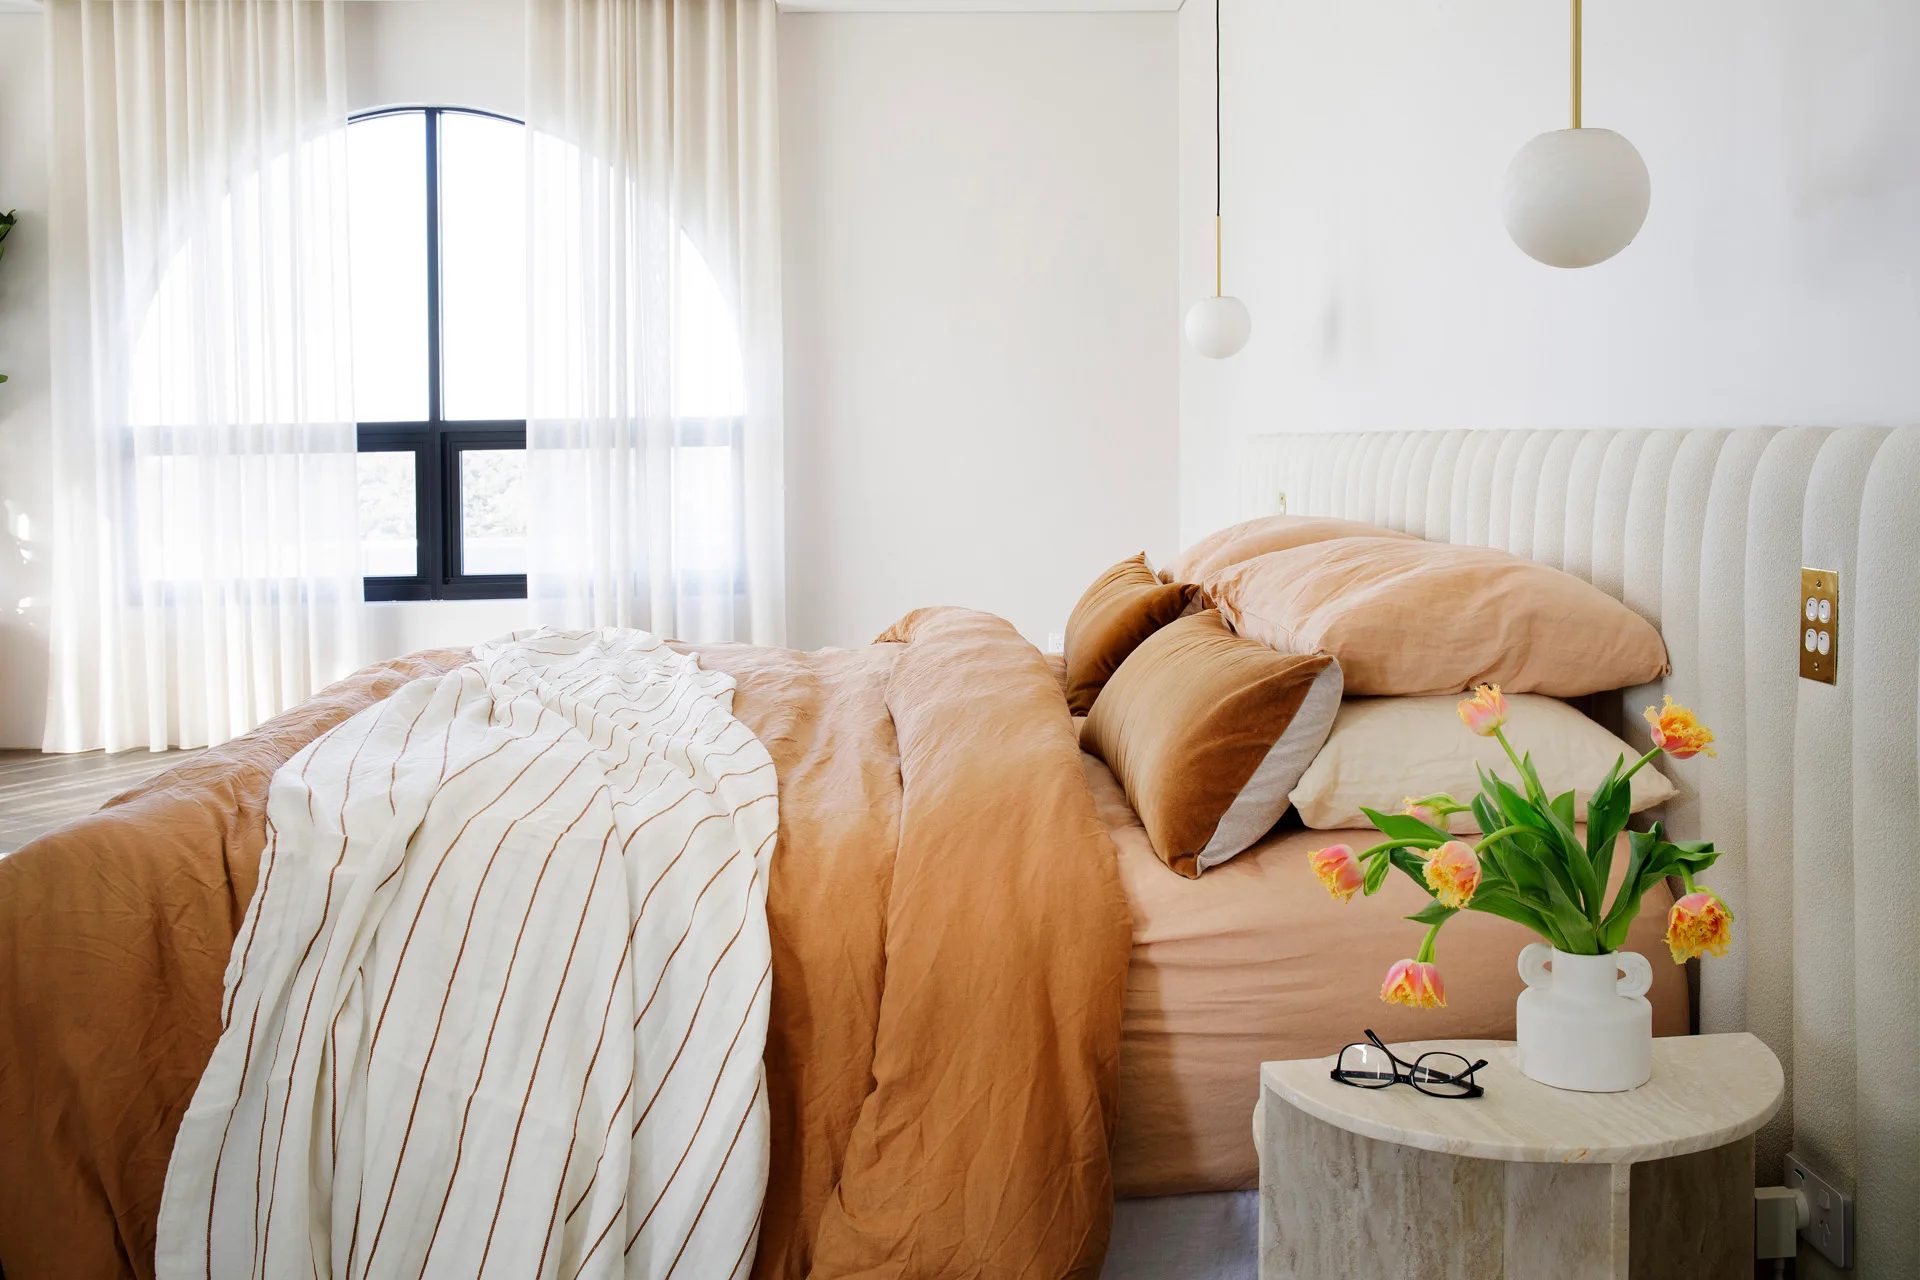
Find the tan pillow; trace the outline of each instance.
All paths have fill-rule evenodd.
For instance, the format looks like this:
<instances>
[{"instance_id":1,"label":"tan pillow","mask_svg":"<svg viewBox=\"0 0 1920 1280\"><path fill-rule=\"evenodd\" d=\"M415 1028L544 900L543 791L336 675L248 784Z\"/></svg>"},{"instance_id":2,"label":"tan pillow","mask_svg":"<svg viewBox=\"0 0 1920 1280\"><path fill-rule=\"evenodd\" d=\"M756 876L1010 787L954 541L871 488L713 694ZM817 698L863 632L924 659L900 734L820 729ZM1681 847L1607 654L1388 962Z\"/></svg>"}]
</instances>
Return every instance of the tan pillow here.
<instances>
[{"instance_id":1,"label":"tan pillow","mask_svg":"<svg viewBox=\"0 0 1920 1280\"><path fill-rule=\"evenodd\" d=\"M1249 520L1209 535L1181 552L1159 573L1162 581L1199 583L1215 572L1264 554L1335 539L1351 537L1378 537L1410 539L1412 535L1354 521L1328 517L1282 515Z\"/></svg>"},{"instance_id":2,"label":"tan pillow","mask_svg":"<svg viewBox=\"0 0 1920 1280\"><path fill-rule=\"evenodd\" d=\"M1286 655L1234 635L1212 609L1174 621L1141 644L1116 672L1094 705L1081 734L1081 748L1106 762L1120 782L1160 858L1175 871L1190 878L1249 847L1268 832L1287 809L1287 795L1322 744L1340 703L1340 666L1324 656Z\"/></svg>"},{"instance_id":3,"label":"tan pillow","mask_svg":"<svg viewBox=\"0 0 1920 1280\"><path fill-rule=\"evenodd\" d=\"M1459 692L1486 681L1509 693L1536 692L1569 697L1641 684L1668 671L1664 642L1651 623L1598 588L1562 571L1496 549L1400 539L1352 538L1264 555L1209 576L1203 588L1236 632L1284 652L1332 654L1341 662L1349 695L1411 695Z\"/></svg>"},{"instance_id":4,"label":"tan pillow","mask_svg":"<svg viewBox=\"0 0 1920 1280\"><path fill-rule=\"evenodd\" d=\"M1458 696L1355 698L1343 703L1327 741L1289 796L1306 826L1322 829L1366 828L1363 806L1387 813L1399 812L1406 799L1445 791L1466 805L1480 789L1476 766L1485 766L1518 787L1520 779L1496 739L1472 735L1457 715ZM1592 789L1623 754L1630 763L1637 753L1627 744L1567 704L1542 695L1507 695L1509 714L1506 731L1516 750L1530 752L1549 797L1573 790L1582 822ZM1632 813L1660 805L1676 794L1674 785L1650 765L1641 768L1630 781ZM1479 831L1472 813L1453 814L1449 826L1456 835Z\"/></svg>"},{"instance_id":5,"label":"tan pillow","mask_svg":"<svg viewBox=\"0 0 1920 1280\"><path fill-rule=\"evenodd\" d=\"M1067 698L1074 713L1087 713L1106 681L1141 641L1181 615L1197 589L1192 584L1162 584L1141 553L1110 568L1087 589L1069 616L1064 638Z\"/></svg>"}]
</instances>

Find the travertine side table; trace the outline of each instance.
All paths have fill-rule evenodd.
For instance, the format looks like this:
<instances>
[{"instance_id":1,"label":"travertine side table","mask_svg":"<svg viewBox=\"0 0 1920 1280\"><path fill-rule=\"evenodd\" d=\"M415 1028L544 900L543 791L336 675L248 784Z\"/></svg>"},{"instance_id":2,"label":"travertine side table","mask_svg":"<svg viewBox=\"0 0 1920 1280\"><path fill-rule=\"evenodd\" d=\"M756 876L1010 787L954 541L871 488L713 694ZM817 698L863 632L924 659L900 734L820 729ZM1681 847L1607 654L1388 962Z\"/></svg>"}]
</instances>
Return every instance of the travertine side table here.
<instances>
[{"instance_id":1,"label":"travertine side table","mask_svg":"<svg viewBox=\"0 0 1920 1280\"><path fill-rule=\"evenodd\" d=\"M1406 1061L1434 1048L1489 1062L1475 1077L1487 1092L1479 1099L1433 1099L1406 1085L1367 1091L1333 1081L1331 1058L1264 1063L1257 1131L1261 1160L1260 1277L1264 1280L1637 1280L1745 1280L1752 1275L1753 1134L1779 1107L1784 1092L1781 1065L1755 1036L1736 1034L1656 1039L1650 1082L1624 1094L1584 1094L1553 1089L1522 1076L1506 1041L1438 1041L1392 1046Z\"/></svg>"}]
</instances>

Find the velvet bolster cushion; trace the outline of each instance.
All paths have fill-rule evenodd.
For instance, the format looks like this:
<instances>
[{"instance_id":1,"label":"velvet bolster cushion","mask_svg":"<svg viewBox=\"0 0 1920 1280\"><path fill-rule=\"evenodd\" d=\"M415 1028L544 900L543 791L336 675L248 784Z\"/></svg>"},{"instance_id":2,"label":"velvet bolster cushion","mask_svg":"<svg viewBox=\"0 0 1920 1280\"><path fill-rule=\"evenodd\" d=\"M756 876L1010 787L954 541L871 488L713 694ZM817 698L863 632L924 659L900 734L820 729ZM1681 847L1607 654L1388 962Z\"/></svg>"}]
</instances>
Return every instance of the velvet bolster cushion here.
<instances>
[{"instance_id":1,"label":"velvet bolster cushion","mask_svg":"<svg viewBox=\"0 0 1920 1280\"><path fill-rule=\"evenodd\" d=\"M1168 624L1134 650L1095 701L1081 737L1082 748L1104 761L1118 778L1162 862L1189 878L1249 847L1268 832L1287 808L1287 795L1323 743L1340 704L1340 668L1326 656L1282 654L1231 633L1217 611L1205 610Z\"/></svg>"},{"instance_id":2,"label":"velvet bolster cushion","mask_svg":"<svg viewBox=\"0 0 1920 1280\"><path fill-rule=\"evenodd\" d=\"M1184 612L1198 588L1188 583L1162 584L1141 553L1115 565L1094 581L1071 611L1065 634L1068 703L1075 714L1086 714L1106 682L1138 644Z\"/></svg>"}]
</instances>

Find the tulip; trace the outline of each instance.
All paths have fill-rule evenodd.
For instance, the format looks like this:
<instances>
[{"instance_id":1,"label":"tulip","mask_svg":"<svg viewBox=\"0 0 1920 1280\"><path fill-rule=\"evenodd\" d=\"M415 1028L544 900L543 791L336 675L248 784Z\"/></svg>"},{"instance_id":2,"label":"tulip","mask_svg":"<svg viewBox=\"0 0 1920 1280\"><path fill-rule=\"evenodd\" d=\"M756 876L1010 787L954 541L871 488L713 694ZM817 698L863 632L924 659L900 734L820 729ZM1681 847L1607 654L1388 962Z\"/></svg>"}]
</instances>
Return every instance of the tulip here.
<instances>
[{"instance_id":1,"label":"tulip","mask_svg":"<svg viewBox=\"0 0 1920 1280\"><path fill-rule=\"evenodd\" d=\"M1412 797L1405 797L1401 812L1440 830L1445 830L1446 817L1437 806Z\"/></svg>"},{"instance_id":2,"label":"tulip","mask_svg":"<svg viewBox=\"0 0 1920 1280\"><path fill-rule=\"evenodd\" d=\"M1464 909L1472 897L1481 877L1480 863L1473 849L1461 841L1448 841L1432 852L1424 867L1424 879L1443 905L1456 909Z\"/></svg>"},{"instance_id":3,"label":"tulip","mask_svg":"<svg viewBox=\"0 0 1920 1280\"><path fill-rule=\"evenodd\" d=\"M1684 760L1703 752L1710 757L1718 756L1711 744L1715 739L1711 731L1699 722L1691 710L1674 704L1672 697L1667 695L1662 709L1646 708L1645 716L1651 728L1653 744L1674 759Z\"/></svg>"},{"instance_id":4,"label":"tulip","mask_svg":"<svg viewBox=\"0 0 1920 1280\"><path fill-rule=\"evenodd\" d=\"M1436 965L1432 962L1404 959L1397 962L1389 969L1381 988L1381 998L1384 1002L1416 1008L1430 1008L1445 1007L1446 1003L1443 983Z\"/></svg>"},{"instance_id":5,"label":"tulip","mask_svg":"<svg viewBox=\"0 0 1920 1280\"><path fill-rule=\"evenodd\" d=\"M1334 898L1346 903L1364 884L1364 874L1350 846L1343 844L1337 844L1310 853L1310 865L1315 875Z\"/></svg>"},{"instance_id":6,"label":"tulip","mask_svg":"<svg viewBox=\"0 0 1920 1280\"><path fill-rule=\"evenodd\" d=\"M1724 956L1728 948L1733 915L1722 900L1710 891L1696 890L1685 895L1675 902L1670 911L1666 939L1675 964L1705 954Z\"/></svg>"},{"instance_id":7,"label":"tulip","mask_svg":"<svg viewBox=\"0 0 1920 1280\"><path fill-rule=\"evenodd\" d=\"M1476 688L1472 697L1458 702L1458 714L1472 733L1483 737L1493 736L1507 721L1507 705L1498 685L1483 684Z\"/></svg>"}]
</instances>

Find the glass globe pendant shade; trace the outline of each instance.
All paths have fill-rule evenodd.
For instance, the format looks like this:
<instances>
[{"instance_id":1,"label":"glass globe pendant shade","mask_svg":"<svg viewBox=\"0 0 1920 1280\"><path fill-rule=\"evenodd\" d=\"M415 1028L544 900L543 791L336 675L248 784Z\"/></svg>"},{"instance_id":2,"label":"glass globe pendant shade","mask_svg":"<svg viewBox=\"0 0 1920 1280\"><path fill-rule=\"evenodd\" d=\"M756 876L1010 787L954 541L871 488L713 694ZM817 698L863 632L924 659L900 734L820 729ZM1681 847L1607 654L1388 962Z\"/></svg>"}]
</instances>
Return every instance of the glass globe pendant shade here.
<instances>
[{"instance_id":1,"label":"glass globe pendant shade","mask_svg":"<svg viewBox=\"0 0 1920 1280\"><path fill-rule=\"evenodd\" d=\"M1234 355L1244 347L1251 334L1251 320L1249 311L1239 299L1229 296L1213 296L1202 300L1191 307L1184 320L1184 332L1188 342L1199 354L1211 359L1222 359Z\"/></svg>"},{"instance_id":2,"label":"glass globe pendant shade","mask_svg":"<svg viewBox=\"0 0 1920 1280\"><path fill-rule=\"evenodd\" d=\"M1607 129L1577 128L1542 133L1526 144L1511 162L1504 181L1504 221L1514 243L1531 257L1551 267L1584 268L1612 258L1632 241L1644 223L1650 201L1650 180L1646 165L1633 145L1620 134Z\"/></svg>"}]
</instances>

